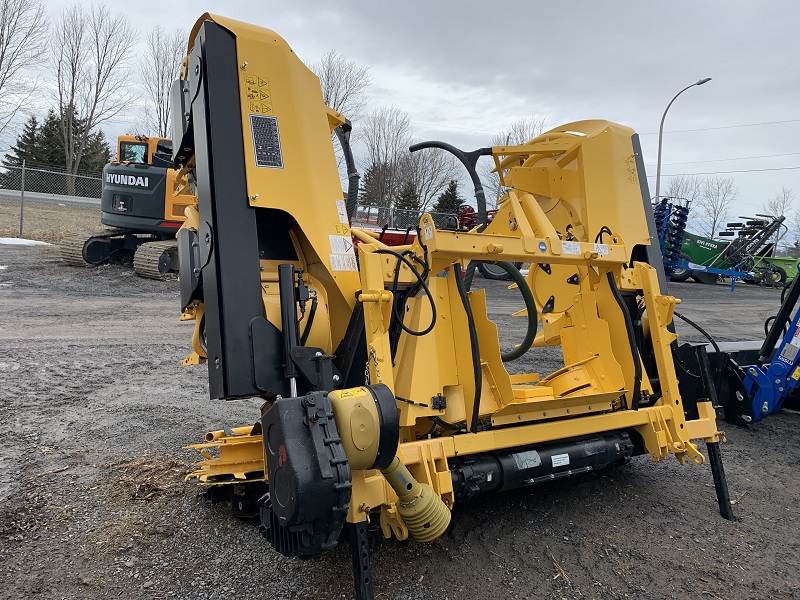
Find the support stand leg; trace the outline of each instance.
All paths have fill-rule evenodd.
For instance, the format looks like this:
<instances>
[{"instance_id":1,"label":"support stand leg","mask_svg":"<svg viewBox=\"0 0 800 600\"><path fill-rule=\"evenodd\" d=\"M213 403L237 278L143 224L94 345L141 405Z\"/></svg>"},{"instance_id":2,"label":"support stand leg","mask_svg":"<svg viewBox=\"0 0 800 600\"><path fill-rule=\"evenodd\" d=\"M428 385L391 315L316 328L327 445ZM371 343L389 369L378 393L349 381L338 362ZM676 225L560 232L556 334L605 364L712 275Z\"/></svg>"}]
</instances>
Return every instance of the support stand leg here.
<instances>
[{"instance_id":1,"label":"support stand leg","mask_svg":"<svg viewBox=\"0 0 800 600\"><path fill-rule=\"evenodd\" d=\"M721 516L728 520L735 520L732 510L727 482L722 461L719 442L707 442L708 454ZM696 346L695 351L704 389L715 410L719 405L716 390L711 373L706 346Z\"/></svg>"},{"instance_id":2,"label":"support stand leg","mask_svg":"<svg viewBox=\"0 0 800 600\"><path fill-rule=\"evenodd\" d=\"M368 543L368 530L366 521L358 523L348 523L351 552L355 586L355 600L374 600L370 555Z\"/></svg>"},{"instance_id":3,"label":"support stand leg","mask_svg":"<svg viewBox=\"0 0 800 600\"><path fill-rule=\"evenodd\" d=\"M707 446L709 457L720 513L725 519L733 521L736 520L732 510L727 482L721 457L719 442L708 442Z\"/></svg>"}]
</instances>

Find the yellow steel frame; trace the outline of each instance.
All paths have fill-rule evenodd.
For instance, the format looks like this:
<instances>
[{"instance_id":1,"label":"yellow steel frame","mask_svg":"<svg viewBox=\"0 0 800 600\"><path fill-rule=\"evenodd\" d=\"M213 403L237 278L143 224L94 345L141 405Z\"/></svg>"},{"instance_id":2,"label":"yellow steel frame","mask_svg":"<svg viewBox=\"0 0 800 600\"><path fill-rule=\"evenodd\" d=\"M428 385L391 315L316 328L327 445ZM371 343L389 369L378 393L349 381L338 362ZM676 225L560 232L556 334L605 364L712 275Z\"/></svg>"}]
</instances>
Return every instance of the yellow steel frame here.
<instances>
[{"instance_id":1,"label":"yellow steel frame","mask_svg":"<svg viewBox=\"0 0 800 600\"><path fill-rule=\"evenodd\" d=\"M296 219L291 241L324 307L325 331L314 333L321 348L330 353L341 339L356 301L363 304L370 383L385 383L396 396L400 422L399 457L418 481L429 485L448 507L454 506L454 491L447 461L454 457L528 446L616 430L636 430L654 462L673 455L680 461L705 462L693 440L719 441L712 404L699 402L697 419L686 420L670 349L676 336L668 330L677 300L660 292L655 268L634 260L636 247L651 244L629 128L604 121L571 122L521 146L492 148L500 183L509 188L492 223L480 232L438 230L429 214L420 217L417 239L410 245L389 249L368 233L350 228L332 200L342 197L329 133L344 117L322 105L318 81L274 32L205 14L195 27L195 33L204 19L211 19L235 33L239 68L239 88L245 132L254 113L280 115L281 143L293 162L280 169L256 169L251 145L244 144L249 205L282 210ZM527 373L510 376L501 359L497 327L488 318L484 291L470 292L468 300L480 349L478 418L489 427L469 433L445 429L432 418L462 426L472 422L476 387L468 321L453 266L484 260L571 266L581 281L573 287L560 285L559 314L545 317L536 345L561 345L565 367L551 374ZM206 458L190 476L206 483L239 482L265 477L263 446L259 431L250 429L214 435L196 446ZM379 512L383 535L405 539L410 534L397 509L398 497L378 470L355 470L352 474L352 494L347 521L360 522ZM437 315L430 333L421 337L401 334L394 356L389 334L393 300L392 281L413 285L418 277L391 252L402 252L429 270L428 291L407 300L404 325L419 332L433 321L432 301ZM635 293L647 311L646 331L653 346L657 372L648 374L630 349L622 309L616 302L614 288ZM266 317L279 327L274 292L277 264L262 260L262 283ZM336 267L335 237L359 238L358 269ZM662 396L635 410L631 405L637 361L642 368L641 393L652 394L649 376L659 379ZM192 306L185 318L199 318L203 306ZM203 359L196 330L194 360ZM446 407L434 408L433 397L446 399ZM196 228L196 210L185 211Z\"/></svg>"}]
</instances>

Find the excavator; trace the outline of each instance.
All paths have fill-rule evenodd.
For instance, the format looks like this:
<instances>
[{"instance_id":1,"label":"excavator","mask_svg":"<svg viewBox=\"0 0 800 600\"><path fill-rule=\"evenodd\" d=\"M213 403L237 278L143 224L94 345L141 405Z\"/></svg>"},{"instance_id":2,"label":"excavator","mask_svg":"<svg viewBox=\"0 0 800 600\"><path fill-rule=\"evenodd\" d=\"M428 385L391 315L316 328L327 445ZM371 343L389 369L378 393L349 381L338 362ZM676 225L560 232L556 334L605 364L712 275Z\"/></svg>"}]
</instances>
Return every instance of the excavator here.
<instances>
[{"instance_id":1,"label":"excavator","mask_svg":"<svg viewBox=\"0 0 800 600\"><path fill-rule=\"evenodd\" d=\"M62 259L69 265L82 266L103 264L113 258L133 255L133 266L137 275L153 279L163 279L167 273L178 271L176 233L185 219L183 210L195 200L191 195L173 195L175 172L172 168L172 143L170 139L156 137L124 135L118 138L116 159L105 165L102 175L101 210L101 223L109 228L89 234L72 234L63 240L60 247Z\"/></svg>"},{"instance_id":2,"label":"excavator","mask_svg":"<svg viewBox=\"0 0 800 600\"><path fill-rule=\"evenodd\" d=\"M178 234L182 320L195 321L189 363L206 362L211 399L257 398L264 402L252 425L222 424L193 447L203 455L188 478L208 487L211 497L230 500L235 513L257 515L261 533L277 552L288 557L313 557L335 547L345 531L350 542L356 599L374 597L367 524L377 524L384 537L425 542L437 539L450 525L454 505L505 491L618 466L638 456L702 465L707 461L697 442L705 442L721 515L733 519L721 456L715 396L706 358L699 363L707 385L694 397L680 395L673 357L673 313L679 300L663 293L665 284L638 136L627 127L603 120L579 121L555 128L522 145L463 151L438 140L413 146L455 153L474 182L479 218L472 230L436 226L429 214L422 214L413 241L392 247L348 223L330 132L351 127L346 118L324 104L319 80L274 31L205 13L191 32L181 77L171 89L176 186L196 197ZM486 290L470 290L473 271L484 260L502 266L512 277L524 302L527 333L523 344L503 353L496 324L488 317ZM491 159L506 191L490 223L475 163ZM562 355L563 366L553 372L518 372L511 360L549 349ZM517 261L533 265L524 279L512 264Z\"/></svg>"}]
</instances>

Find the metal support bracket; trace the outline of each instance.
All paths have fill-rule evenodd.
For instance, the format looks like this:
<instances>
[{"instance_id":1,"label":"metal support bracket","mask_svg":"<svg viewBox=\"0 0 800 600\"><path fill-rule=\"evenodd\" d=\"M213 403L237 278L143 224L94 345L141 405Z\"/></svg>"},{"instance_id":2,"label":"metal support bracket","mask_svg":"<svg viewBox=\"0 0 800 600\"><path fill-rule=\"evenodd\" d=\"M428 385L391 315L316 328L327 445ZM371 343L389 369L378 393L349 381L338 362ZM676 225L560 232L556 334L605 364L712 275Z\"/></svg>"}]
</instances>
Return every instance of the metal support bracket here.
<instances>
[{"instance_id":1,"label":"metal support bracket","mask_svg":"<svg viewBox=\"0 0 800 600\"><path fill-rule=\"evenodd\" d=\"M357 523L348 523L349 534L355 587L355 600L373 600L374 596L369 546L368 543L368 531L367 522L361 522Z\"/></svg>"}]
</instances>

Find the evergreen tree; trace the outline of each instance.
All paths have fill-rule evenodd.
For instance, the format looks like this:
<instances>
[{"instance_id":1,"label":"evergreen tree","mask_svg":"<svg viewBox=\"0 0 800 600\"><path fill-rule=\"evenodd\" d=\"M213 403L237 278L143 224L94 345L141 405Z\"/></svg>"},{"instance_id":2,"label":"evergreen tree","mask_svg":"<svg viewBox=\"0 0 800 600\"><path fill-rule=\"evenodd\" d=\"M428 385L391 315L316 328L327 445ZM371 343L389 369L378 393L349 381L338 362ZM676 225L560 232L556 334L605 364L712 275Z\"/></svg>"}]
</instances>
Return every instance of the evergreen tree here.
<instances>
[{"instance_id":1,"label":"evergreen tree","mask_svg":"<svg viewBox=\"0 0 800 600\"><path fill-rule=\"evenodd\" d=\"M433 212L451 214L455 215L459 207L464 203L464 199L459 196L458 189L458 184L456 180L451 180L447 188L438 198L433 208Z\"/></svg>"},{"instance_id":2,"label":"evergreen tree","mask_svg":"<svg viewBox=\"0 0 800 600\"><path fill-rule=\"evenodd\" d=\"M54 110L51 109L41 126L37 143L39 144L40 150L38 156L38 166L46 169L63 170L64 160L64 146L60 123L60 119Z\"/></svg>"},{"instance_id":3,"label":"evergreen tree","mask_svg":"<svg viewBox=\"0 0 800 600\"><path fill-rule=\"evenodd\" d=\"M35 156L38 146L38 138L40 130L40 126L38 121L35 116L31 116L25 124L23 130L18 137L15 145L12 146L9 153L3 158L3 166L11 166L18 167L22 165L24 159L28 164L36 160Z\"/></svg>"},{"instance_id":4,"label":"evergreen tree","mask_svg":"<svg viewBox=\"0 0 800 600\"><path fill-rule=\"evenodd\" d=\"M361 189L359 195L359 204L369 206L387 207L390 203L390 198L387 197L386 190L386 181L387 175L390 169L389 165L385 163L373 163L366 171L362 180Z\"/></svg>"},{"instance_id":5,"label":"evergreen tree","mask_svg":"<svg viewBox=\"0 0 800 600\"><path fill-rule=\"evenodd\" d=\"M411 181L406 181L401 187L399 194L395 197L394 204L395 209L417 212L418 213L421 208L421 201L415 187Z\"/></svg>"},{"instance_id":6,"label":"evergreen tree","mask_svg":"<svg viewBox=\"0 0 800 600\"><path fill-rule=\"evenodd\" d=\"M111 149L105 138L104 132L100 130L90 135L84 154L82 162L81 171L85 171L91 173L101 173L104 166L112 157Z\"/></svg>"},{"instance_id":7,"label":"evergreen tree","mask_svg":"<svg viewBox=\"0 0 800 600\"><path fill-rule=\"evenodd\" d=\"M103 132L99 130L90 134L89 141L85 149L80 174L91 178L66 176L56 171L63 172L65 163L64 145L60 118L55 111L51 110L41 124L34 116L27 121L15 144L3 159L2 164L8 167L20 167L24 159L27 168L31 169L30 176L26 176L25 186L28 191L61 194L69 193L83 196L98 197L100 192L100 182L95 179L101 175L103 167L111 157L111 150ZM0 186L9 189L19 189L21 182L21 172L19 168L9 168L0 173ZM75 126L79 128L84 127L84 121L75 120Z\"/></svg>"}]
</instances>

